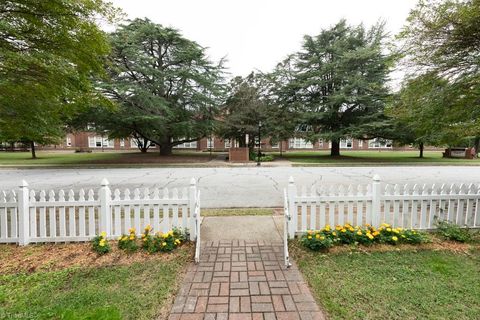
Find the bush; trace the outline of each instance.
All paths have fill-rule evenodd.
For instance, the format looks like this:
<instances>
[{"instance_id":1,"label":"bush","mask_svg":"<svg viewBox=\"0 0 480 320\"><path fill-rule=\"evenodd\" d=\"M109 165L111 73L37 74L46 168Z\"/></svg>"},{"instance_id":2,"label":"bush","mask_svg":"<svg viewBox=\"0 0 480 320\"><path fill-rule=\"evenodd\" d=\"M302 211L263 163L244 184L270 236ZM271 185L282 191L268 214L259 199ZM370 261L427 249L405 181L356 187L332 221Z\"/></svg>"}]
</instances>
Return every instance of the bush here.
<instances>
[{"instance_id":1,"label":"bush","mask_svg":"<svg viewBox=\"0 0 480 320\"><path fill-rule=\"evenodd\" d=\"M92 242L92 247L94 251L101 255L105 254L111 251L111 248L107 240L106 236L106 232L101 232L101 234L93 239Z\"/></svg>"},{"instance_id":2,"label":"bush","mask_svg":"<svg viewBox=\"0 0 480 320\"><path fill-rule=\"evenodd\" d=\"M153 240L153 245L156 251L168 252L173 250L184 242L186 238L185 233L178 229L174 228L174 229L166 233L160 233L162 232L157 233Z\"/></svg>"},{"instance_id":3,"label":"bush","mask_svg":"<svg viewBox=\"0 0 480 320\"><path fill-rule=\"evenodd\" d=\"M119 238L118 245L119 249L132 253L138 250L138 247L135 228L130 228L129 231L129 235L123 235Z\"/></svg>"},{"instance_id":4,"label":"bush","mask_svg":"<svg viewBox=\"0 0 480 320\"><path fill-rule=\"evenodd\" d=\"M377 243L383 243L393 245L400 243L417 244L428 242L429 239L426 233L418 232L414 230L398 228L393 228L388 224L383 224L378 229L368 224L362 227L358 226L354 227L347 222L345 225L337 225L333 231L328 224L323 230L310 230L302 236L301 243L306 247L313 250L327 250L334 245L339 244L359 244L368 246Z\"/></svg>"},{"instance_id":5,"label":"bush","mask_svg":"<svg viewBox=\"0 0 480 320\"><path fill-rule=\"evenodd\" d=\"M467 228L462 228L457 224L450 222L446 220L440 220L436 219L435 222L438 232L443 238L459 242L468 242L472 240L472 236Z\"/></svg>"},{"instance_id":6,"label":"bush","mask_svg":"<svg viewBox=\"0 0 480 320\"><path fill-rule=\"evenodd\" d=\"M317 251L325 251L332 247L334 243L332 239L329 235L327 235L320 231L311 231L311 230L304 234L301 239L301 243L306 247L312 250Z\"/></svg>"}]
</instances>

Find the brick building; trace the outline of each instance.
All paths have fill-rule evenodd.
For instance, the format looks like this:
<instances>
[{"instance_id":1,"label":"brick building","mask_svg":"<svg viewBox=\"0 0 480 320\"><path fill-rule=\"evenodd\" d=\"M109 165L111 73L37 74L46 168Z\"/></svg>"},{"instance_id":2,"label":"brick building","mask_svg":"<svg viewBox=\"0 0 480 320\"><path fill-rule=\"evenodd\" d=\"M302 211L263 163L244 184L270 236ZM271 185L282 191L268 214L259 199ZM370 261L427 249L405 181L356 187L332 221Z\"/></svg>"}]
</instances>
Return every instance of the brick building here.
<instances>
[{"instance_id":1,"label":"brick building","mask_svg":"<svg viewBox=\"0 0 480 320\"><path fill-rule=\"evenodd\" d=\"M107 136L103 136L93 132L68 133L62 144L54 146L43 146L42 149L70 149L74 150L78 149L89 150L129 150L133 151L137 150L136 140L132 138L128 139L115 139L109 140ZM278 151L307 150L329 150L331 146L330 141L319 141L314 144L308 142L301 138L293 138L271 146L269 139L262 139L262 150L267 151ZM392 141L382 141L378 139L367 140L349 139L345 139L340 142L340 148L343 150L414 150L414 148L407 146L394 146ZM186 143L176 146L175 149L206 151L210 150L215 151L225 151L232 146L232 142L216 137L204 138L198 141ZM153 145L150 149L158 149L158 146Z\"/></svg>"}]
</instances>

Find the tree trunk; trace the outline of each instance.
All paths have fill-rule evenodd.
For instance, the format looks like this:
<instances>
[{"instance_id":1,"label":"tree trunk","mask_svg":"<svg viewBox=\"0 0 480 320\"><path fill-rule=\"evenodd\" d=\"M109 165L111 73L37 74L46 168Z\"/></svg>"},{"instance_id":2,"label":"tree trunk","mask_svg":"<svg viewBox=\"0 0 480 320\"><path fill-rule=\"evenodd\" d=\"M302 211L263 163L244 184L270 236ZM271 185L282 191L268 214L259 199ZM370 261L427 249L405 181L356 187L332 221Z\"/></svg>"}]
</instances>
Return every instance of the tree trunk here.
<instances>
[{"instance_id":1,"label":"tree trunk","mask_svg":"<svg viewBox=\"0 0 480 320\"><path fill-rule=\"evenodd\" d=\"M476 136L478 137L475 137L474 142L474 146L476 154L477 153L479 152L480 144L480 137Z\"/></svg>"},{"instance_id":2,"label":"tree trunk","mask_svg":"<svg viewBox=\"0 0 480 320\"><path fill-rule=\"evenodd\" d=\"M330 156L340 156L340 140L338 139L336 139L331 141L331 152Z\"/></svg>"},{"instance_id":3,"label":"tree trunk","mask_svg":"<svg viewBox=\"0 0 480 320\"><path fill-rule=\"evenodd\" d=\"M36 159L37 157L36 158L35 146L34 141L31 141L30 143L31 149L32 159Z\"/></svg>"},{"instance_id":4,"label":"tree trunk","mask_svg":"<svg viewBox=\"0 0 480 320\"><path fill-rule=\"evenodd\" d=\"M172 145L168 144L169 145L160 145L160 155L163 156L168 156L172 155Z\"/></svg>"},{"instance_id":5,"label":"tree trunk","mask_svg":"<svg viewBox=\"0 0 480 320\"><path fill-rule=\"evenodd\" d=\"M141 154L142 153L147 153L148 149L146 142L145 144L140 147Z\"/></svg>"},{"instance_id":6,"label":"tree trunk","mask_svg":"<svg viewBox=\"0 0 480 320\"><path fill-rule=\"evenodd\" d=\"M420 152L419 157L422 158L423 158L424 150L424 144L422 141L419 145L419 150Z\"/></svg>"}]
</instances>

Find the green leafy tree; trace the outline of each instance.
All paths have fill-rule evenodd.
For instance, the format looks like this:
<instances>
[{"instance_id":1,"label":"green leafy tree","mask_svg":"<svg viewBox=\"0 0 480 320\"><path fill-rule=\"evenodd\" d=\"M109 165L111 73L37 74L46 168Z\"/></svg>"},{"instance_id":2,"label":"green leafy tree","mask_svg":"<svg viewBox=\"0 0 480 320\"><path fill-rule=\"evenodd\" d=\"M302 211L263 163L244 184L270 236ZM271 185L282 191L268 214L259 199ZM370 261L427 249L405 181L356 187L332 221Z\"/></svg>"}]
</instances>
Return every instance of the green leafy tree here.
<instances>
[{"instance_id":1,"label":"green leafy tree","mask_svg":"<svg viewBox=\"0 0 480 320\"><path fill-rule=\"evenodd\" d=\"M208 60L204 49L196 43L183 37L177 30L161 26L146 19L135 19L128 24L120 26L111 36L112 53L109 60L108 71L111 79L100 85L104 93L118 104L118 109L109 115L113 120L100 123L113 136L122 136L136 135L160 145L160 155L170 155L174 146L187 142L195 141L208 135L212 130L213 122L223 95L223 71L222 62L216 65Z\"/></svg>"},{"instance_id":2,"label":"green leafy tree","mask_svg":"<svg viewBox=\"0 0 480 320\"><path fill-rule=\"evenodd\" d=\"M342 20L331 28L323 31L317 36L305 36L302 50L295 55L295 78L285 89L295 98L295 104L300 106L299 110L302 122L307 131L303 135L312 142L321 139L326 139L332 141L331 156L340 156L340 139L348 137L364 138L366 131L363 127L373 122L381 121L388 92L386 84L392 58L385 53L385 39L384 26L380 23L367 30L361 25L355 27L347 25L346 20Z\"/></svg>"},{"instance_id":3,"label":"green leafy tree","mask_svg":"<svg viewBox=\"0 0 480 320\"><path fill-rule=\"evenodd\" d=\"M392 116L395 120L397 132L396 141L405 144L413 144L419 147L420 152L419 157L422 158L425 145L441 145L445 139L451 139L452 128L448 128L446 123L443 121L446 117L444 105L447 101L444 98L444 92L447 82L431 74L409 80L405 83L399 93L397 93L391 106L387 109L387 113Z\"/></svg>"},{"instance_id":4,"label":"green leafy tree","mask_svg":"<svg viewBox=\"0 0 480 320\"><path fill-rule=\"evenodd\" d=\"M113 19L118 12L109 5L100 0L52 0L48 1L26 0L7 0L0 3L0 130L5 139L28 142L32 148L32 157L35 157L34 143L54 143L63 136L64 121L79 109L93 102L106 103L95 91L90 78L103 72L103 60L109 49L104 33L98 28L97 19Z\"/></svg>"},{"instance_id":5,"label":"green leafy tree","mask_svg":"<svg viewBox=\"0 0 480 320\"><path fill-rule=\"evenodd\" d=\"M240 147L249 147L251 153L255 145L255 139L259 134L259 126L261 125L263 136L268 136L267 116L268 102L262 94L263 79L259 74L252 73L245 78L238 76L232 79L229 85L229 94L221 111L220 122L217 129L217 134L225 139L229 139L238 141Z\"/></svg>"},{"instance_id":6,"label":"green leafy tree","mask_svg":"<svg viewBox=\"0 0 480 320\"><path fill-rule=\"evenodd\" d=\"M411 13L404 29L399 38L402 42L402 49L405 56L404 61L413 73L412 78L419 77L415 81L417 85L422 85L419 81L428 81L423 87L433 91L424 95L433 96L438 93L438 86L429 86L432 78L439 79L442 83L441 95L445 101L440 107L436 108L430 113L434 118L424 120L430 123L437 119L441 130L446 130L444 136L450 135L451 139L442 139L448 143L453 143L459 140L461 136L466 137L471 136L476 137L475 144L478 151L480 140L480 0L470 0L466 1L452 0L441 1L429 0L421 0ZM443 116L440 120L439 114Z\"/></svg>"}]
</instances>

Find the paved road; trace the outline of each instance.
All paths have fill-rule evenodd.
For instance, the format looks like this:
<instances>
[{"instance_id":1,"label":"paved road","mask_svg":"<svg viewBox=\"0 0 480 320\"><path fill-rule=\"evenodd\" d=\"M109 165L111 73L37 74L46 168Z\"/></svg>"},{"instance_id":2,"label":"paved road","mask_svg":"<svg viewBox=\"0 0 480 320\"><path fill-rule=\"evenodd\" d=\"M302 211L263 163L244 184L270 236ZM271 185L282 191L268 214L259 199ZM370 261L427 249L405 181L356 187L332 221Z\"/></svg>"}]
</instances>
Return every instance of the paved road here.
<instances>
[{"instance_id":1,"label":"paved road","mask_svg":"<svg viewBox=\"0 0 480 320\"><path fill-rule=\"evenodd\" d=\"M462 183L480 183L480 168L455 166L449 167L425 167L421 166L411 167L278 167L210 168L143 168L121 169L0 169L0 190L15 188L23 178L35 189L61 189L98 188L102 179L106 177L114 188L157 187L166 187L170 188L187 186L192 176L196 178L202 193L202 207L265 207L282 206L282 193L287 184L289 176L294 176L297 185L330 184L368 183L374 174L379 174L384 182L391 183L443 183L447 182Z\"/></svg>"}]
</instances>

